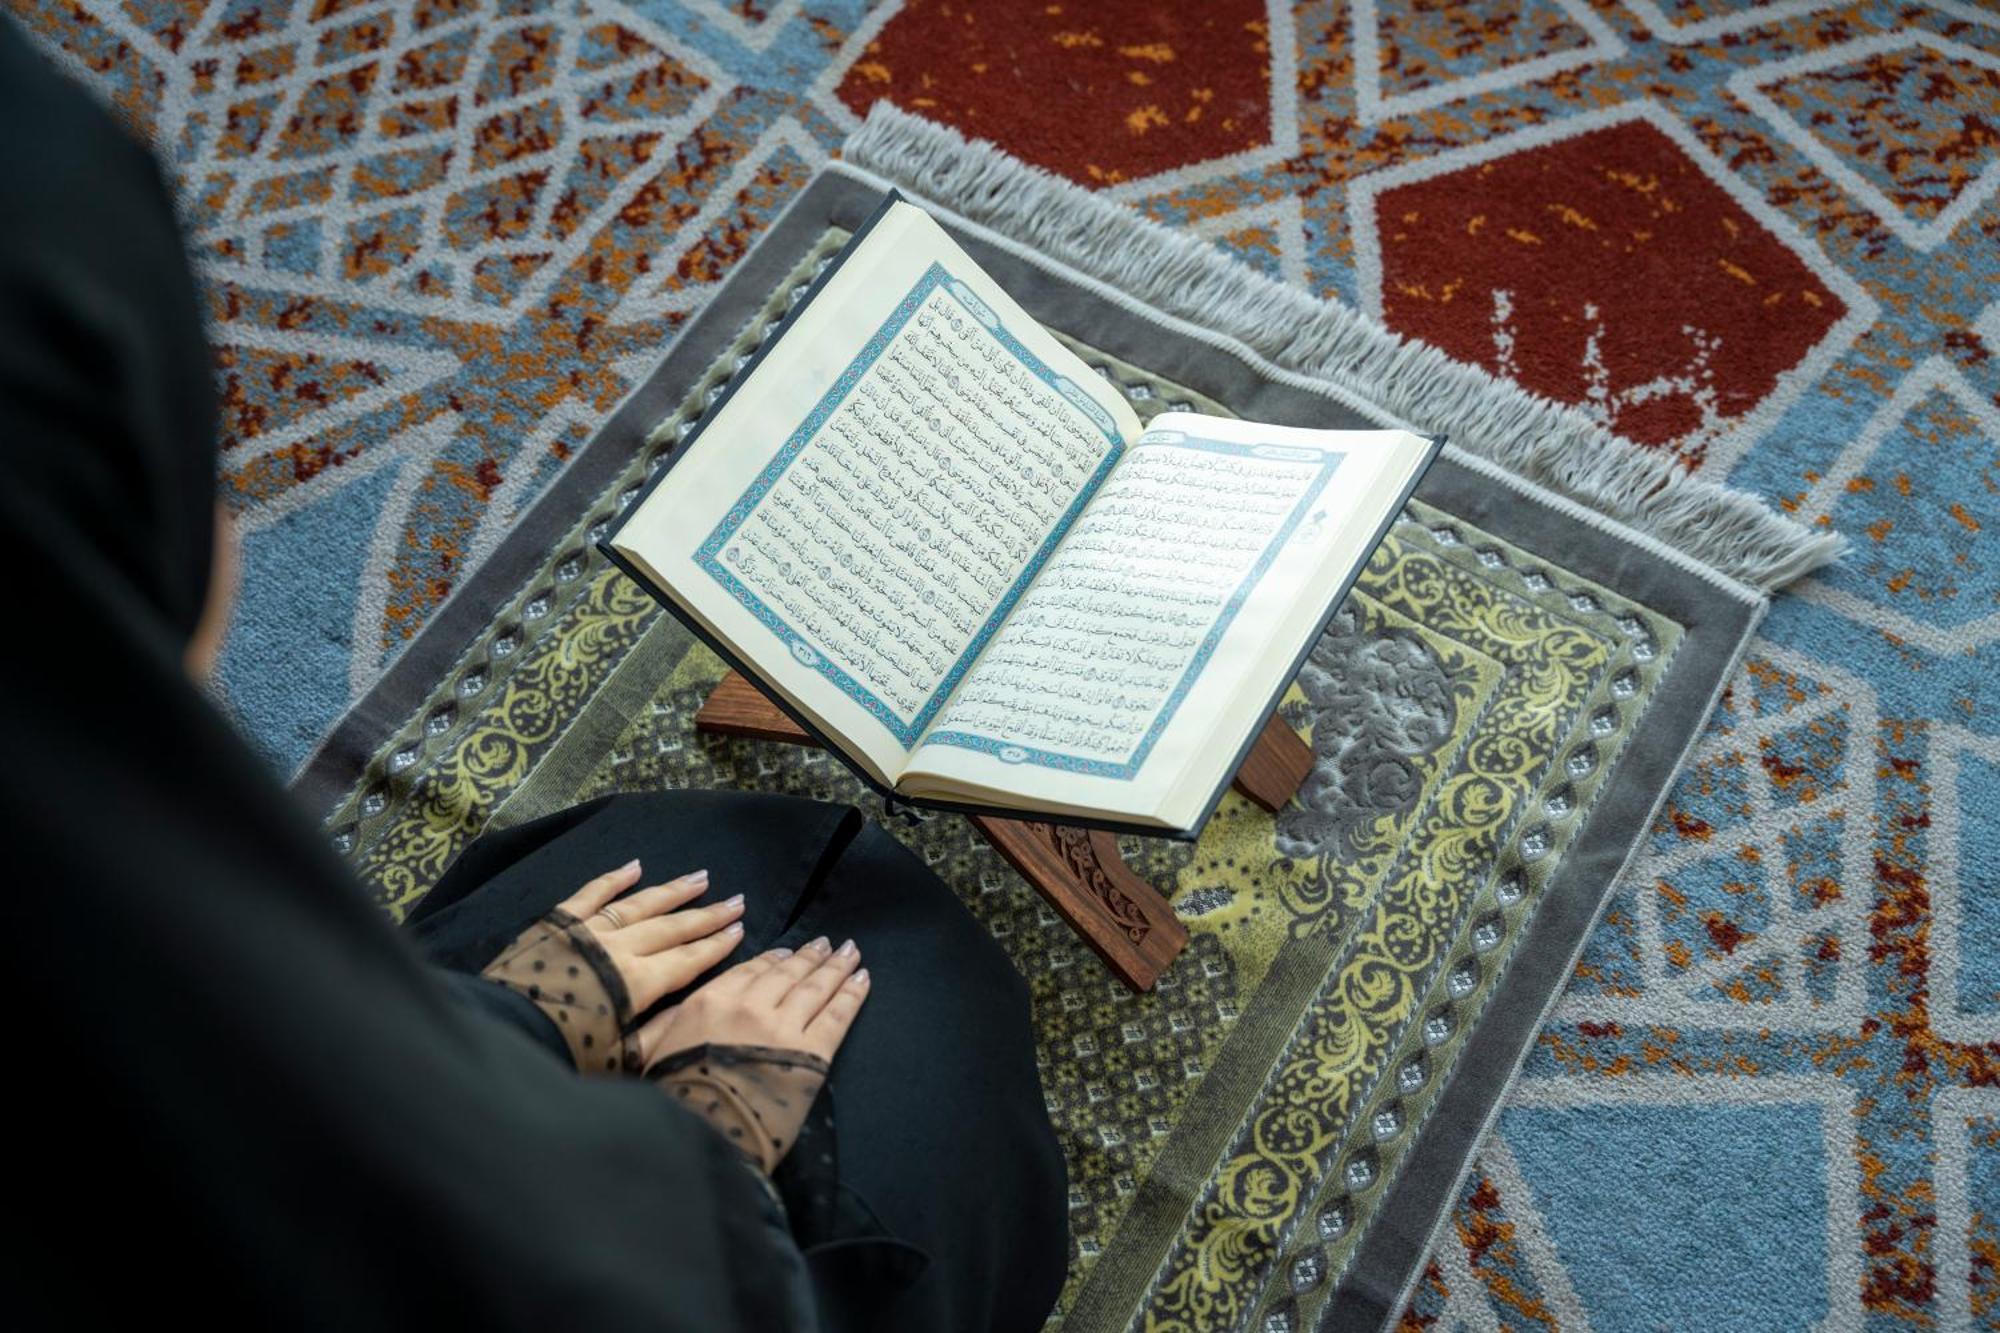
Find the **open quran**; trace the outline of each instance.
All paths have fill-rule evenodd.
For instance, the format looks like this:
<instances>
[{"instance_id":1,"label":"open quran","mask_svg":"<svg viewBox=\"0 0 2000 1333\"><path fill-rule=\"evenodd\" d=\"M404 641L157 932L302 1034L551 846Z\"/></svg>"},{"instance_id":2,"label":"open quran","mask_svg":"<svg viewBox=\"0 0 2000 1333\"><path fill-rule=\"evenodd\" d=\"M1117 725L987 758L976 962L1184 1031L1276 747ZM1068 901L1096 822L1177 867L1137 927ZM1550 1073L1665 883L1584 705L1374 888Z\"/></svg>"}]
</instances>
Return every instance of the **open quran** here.
<instances>
[{"instance_id":1,"label":"open quran","mask_svg":"<svg viewBox=\"0 0 2000 1333\"><path fill-rule=\"evenodd\" d=\"M1408 431L1313 431L1175 411L1142 422L1121 392L1032 319L924 211L891 195L845 247L601 544L607 555L875 788L916 805L1189 836L1205 821L1302 660L1441 444Z\"/></svg>"}]
</instances>

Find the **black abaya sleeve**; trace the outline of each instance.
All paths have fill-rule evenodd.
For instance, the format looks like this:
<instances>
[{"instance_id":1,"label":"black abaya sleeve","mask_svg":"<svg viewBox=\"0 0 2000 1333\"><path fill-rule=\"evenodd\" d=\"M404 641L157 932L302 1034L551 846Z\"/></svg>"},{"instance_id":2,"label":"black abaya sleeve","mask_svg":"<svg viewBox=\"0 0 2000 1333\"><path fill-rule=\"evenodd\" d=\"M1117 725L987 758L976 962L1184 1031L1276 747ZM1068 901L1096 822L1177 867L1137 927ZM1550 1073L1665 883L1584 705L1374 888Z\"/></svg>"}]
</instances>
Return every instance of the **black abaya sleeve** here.
<instances>
[{"instance_id":1,"label":"black abaya sleeve","mask_svg":"<svg viewBox=\"0 0 2000 1333\"><path fill-rule=\"evenodd\" d=\"M578 1078L518 1027L467 1011L371 905L270 775L179 670L206 576L215 458L207 353L166 195L151 163L93 102L54 77L3 19L0 26L0 343L0 567L9 629L0 667L0 832L13 898L3 949L21 1042L11 1083L10 1244L0 1248L0 1299L13 1326L122 1327L189 1315L220 1327L798 1329L814 1322L800 1258L763 1186L719 1136L643 1082Z\"/></svg>"}]
</instances>

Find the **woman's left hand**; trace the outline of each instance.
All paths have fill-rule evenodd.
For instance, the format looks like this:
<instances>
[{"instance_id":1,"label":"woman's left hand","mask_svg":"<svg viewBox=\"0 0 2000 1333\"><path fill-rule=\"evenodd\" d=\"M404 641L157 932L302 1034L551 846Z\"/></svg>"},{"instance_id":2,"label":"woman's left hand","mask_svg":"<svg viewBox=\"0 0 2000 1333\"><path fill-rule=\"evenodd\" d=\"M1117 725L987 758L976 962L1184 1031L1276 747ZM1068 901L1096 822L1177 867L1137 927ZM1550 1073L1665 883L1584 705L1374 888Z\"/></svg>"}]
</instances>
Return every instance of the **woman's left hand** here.
<instances>
[{"instance_id":1,"label":"woman's left hand","mask_svg":"<svg viewBox=\"0 0 2000 1333\"><path fill-rule=\"evenodd\" d=\"M709 884L705 869L619 897L639 882L643 871L637 860L593 879L558 906L583 922L616 966L630 998L632 1013L642 1013L662 997L684 988L729 956L742 938L743 895L709 906L684 909L684 905L703 895Z\"/></svg>"}]
</instances>

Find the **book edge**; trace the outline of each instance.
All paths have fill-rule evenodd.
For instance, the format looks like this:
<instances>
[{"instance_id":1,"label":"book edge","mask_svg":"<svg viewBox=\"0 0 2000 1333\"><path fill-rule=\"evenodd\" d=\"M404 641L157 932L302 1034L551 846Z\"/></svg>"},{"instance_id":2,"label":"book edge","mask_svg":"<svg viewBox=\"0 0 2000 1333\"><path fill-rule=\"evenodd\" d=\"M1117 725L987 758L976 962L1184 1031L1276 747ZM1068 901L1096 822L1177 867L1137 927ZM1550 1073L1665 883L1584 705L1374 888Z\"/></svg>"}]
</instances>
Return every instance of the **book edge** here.
<instances>
[{"instance_id":1,"label":"book edge","mask_svg":"<svg viewBox=\"0 0 2000 1333\"><path fill-rule=\"evenodd\" d=\"M1030 807L1011 807L910 796L880 782L826 731L796 708L749 663L655 585L649 577L612 546L608 535L595 544L599 552L728 666L752 682L769 701L883 801L885 815L913 811L947 813L1080 827L1122 834L1192 842L1198 837L1201 825L1186 829L1116 819L1038 811Z\"/></svg>"}]
</instances>

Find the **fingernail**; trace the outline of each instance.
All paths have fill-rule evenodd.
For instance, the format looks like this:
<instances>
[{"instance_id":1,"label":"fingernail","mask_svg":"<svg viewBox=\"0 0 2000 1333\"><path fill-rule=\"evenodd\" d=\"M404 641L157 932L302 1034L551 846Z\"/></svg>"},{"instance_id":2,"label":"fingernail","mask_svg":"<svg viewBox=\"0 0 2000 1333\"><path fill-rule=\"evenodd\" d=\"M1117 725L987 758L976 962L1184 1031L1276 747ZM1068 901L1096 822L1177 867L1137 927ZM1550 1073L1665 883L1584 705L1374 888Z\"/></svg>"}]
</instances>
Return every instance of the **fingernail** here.
<instances>
[{"instance_id":1,"label":"fingernail","mask_svg":"<svg viewBox=\"0 0 2000 1333\"><path fill-rule=\"evenodd\" d=\"M843 958L850 958L858 955L858 949L853 940L848 938L838 949L838 955Z\"/></svg>"},{"instance_id":2,"label":"fingernail","mask_svg":"<svg viewBox=\"0 0 2000 1333\"><path fill-rule=\"evenodd\" d=\"M851 983L864 988L870 984L870 975L868 969L863 968L856 971L850 979Z\"/></svg>"},{"instance_id":3,"label":"fingernail","mask_svg":"<svg viewBox=\"0 0 2000 1333\"><path fill-rule=\"evenodd\" d=\"M708 881L709 873L706 869L699 869L686 876L687 879L695 882L704 884Z\"/></svg>"},{"instance_id":4,"label":"fingernail","mask_svg":"<svg viewBox=\"0 0 2000 1333\"><path fill-rule=\"evenodd\" d=\"M827 952L832 948L829 940L826 936L821 936L810 943L807 947L816 952L823 953Z\"/></svg>"},{"instance_id":5,"label":"fingernail","mask_svg":"<svg viewBox=\"0 0 2000 1333\"><path fill-rule=\"evenodd\" d=\"M737 894L726 900L724 906L731 908L740 908L744 905L745 899L744 894Z\"/></svg>"},{"instance_id":6,"label":"fingernail","mask_svg":"<svg viewBox=\"0 0 2000 1333\"><path fill-rule=\"evenodd\" d=\"M641 866L639 858L634 858L620 868L620 873L633 872L639 870Z\"/></svg>"},{"instance_id":7,"label":"fingernail","mask_svg":"<svg viewBox=\"0 0 2000 1333\"><path fill-rule=\"evenodd\" d=\"M744 928L741 922L735 922L726 927L721 933L727 937L740 937L743 933Z\"/></svg>"},{"instance_id":8,"label":"fingernail","mask_svg":"<svg viewBox=\"0 0 2000 1333\"><path fill-rule=\"evenodd\" d=\"M772 957L780 959L787 958L793 955L794 951L787 947L778 947L769 951Z\"/></svg>"}]
</instances>

